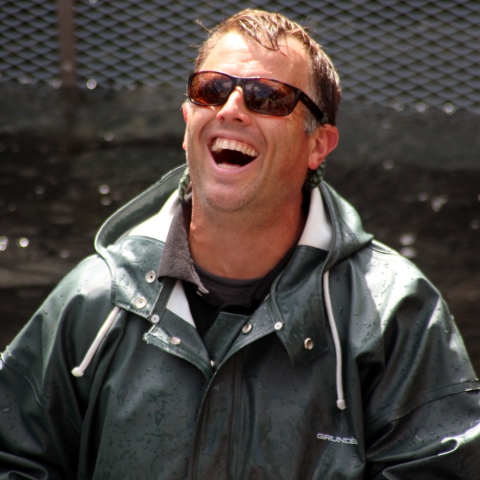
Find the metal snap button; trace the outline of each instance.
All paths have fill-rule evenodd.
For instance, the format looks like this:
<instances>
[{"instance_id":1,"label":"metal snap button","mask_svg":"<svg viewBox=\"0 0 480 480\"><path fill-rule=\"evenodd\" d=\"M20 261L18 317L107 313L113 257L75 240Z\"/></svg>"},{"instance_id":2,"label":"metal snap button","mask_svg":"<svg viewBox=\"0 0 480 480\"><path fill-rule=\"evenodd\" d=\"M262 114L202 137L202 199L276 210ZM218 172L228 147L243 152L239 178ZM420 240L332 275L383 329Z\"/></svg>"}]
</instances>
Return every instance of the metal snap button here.
<instances>
[{"instance_id":1,"label":"metal snap button","mask_svg":"<svg viewBox=\"0 0 480 480\"><path fill-rule=\"evenodd\" d=\"M306 350L310 350L313 349L314 345L314 343L312 339L310 338L306 338L304 342L304 347Z\"/></svg>"},{"instance_id":2,"label":"metal snap button","mask_svg":"<svg viewBox=\"0 0 480 480\"><path fill-rule=\"evenodd\" d=\"M274 329L278 331L282 329L283 327L283 323L281 322L276 322L274 325Z\"/></svg>"},{"instance_id":3,"label":"metal snap button","mask_svg":"<svg viewBox=\"0 0 480 480\"><path fill-rule=\"evenodd\" d=\"M145 297L140 297L135 300L135 306L140 309L144 308L147 305L147 301Z\"/></svg>"},{"instance_id":4,"label":"metal snap button","mask_svg":"<svg viewBox=\"0 0 480 480\"><path fill-rule=\"evenodd\" d=\"M159 315L155 314L151 317L151 322L155 324L159 322Z\"/></svg>"},{"instance_id":5,"label":"metal snap button","mask_svg":"<svg viewBox=\"0 0 480 480\"><path fill-rule=\"evenodd\" d=\"M215 361L214 360L210 360L211 367L214 368L215 368Z\"/></svg>"},{"instance_id":6,"label":"metal snap button","mask_svg":"<svg viewBox=\"0 0 480 480\"><path fill-rule=\"evenodd\" d=\"M246 323L242 328L242 333L244 334L248 334L252 329L253 328L251 323Z\"/></svg>"},{"instance_id":7,"label":"metal snap button","mask_svg":"<svg viewBox=\"0 0 480 480\"><path fill-rule=\"evenodd\" d=\"M152 270L147 273L145 278L148 284L149 283L153 283L155 281L156 277L156 275L155 271Z\"/></svg>"},{"instance_id":8,"label":"metal snap button","mask_svg":"<svg viewBox=\"0 0 480 480\"><path fill-rule=\"evenodd\" d=\"M181 341L181 339L177 337L171 337L169 341L170 341L170 344L175 345L180 345Z\"/></svg>"}]
</instances>

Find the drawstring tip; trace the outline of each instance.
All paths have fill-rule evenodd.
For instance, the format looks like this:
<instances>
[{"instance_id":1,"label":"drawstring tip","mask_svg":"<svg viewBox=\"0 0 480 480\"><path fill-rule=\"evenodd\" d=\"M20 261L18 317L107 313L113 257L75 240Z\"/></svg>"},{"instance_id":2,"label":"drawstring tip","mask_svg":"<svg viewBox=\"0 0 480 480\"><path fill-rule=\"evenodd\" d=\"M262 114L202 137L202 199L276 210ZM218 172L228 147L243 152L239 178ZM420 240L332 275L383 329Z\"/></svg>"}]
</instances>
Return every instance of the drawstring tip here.
<instances>
[{"instance_id":1,"label":"drawstring tip","mask_svg":"<svg viewBox=\"0 0 480 480\"><path fill-rule=\"evenodd\" d=\"M83 360L80 365L75 367L71 370L71 374L76 377L82 377L87 367L88 367L100 345L104 339L120 311L120 307L115 306L105 321L87 352Z\"/></svg>"},{"instance_id":2,"label":"drawstring tip","mask_svg":"<svg viewBox=\"0 0 480 480\"><path fill-rule=\"evenodd\" d=\"M84 371L79 368L81 367L76 367L71 370L72 375L76 377L82 377L84 375Z\"/></svg>"},{"instance_id":3,"label":"drawstring tip","mask_svg":"<svg viewBox=\"0 0 480 480\"><path fill-rule=\"evenodd\" d=\"M346 404L344 399L338 399L336 403L338 409L343 410L347 409L346 408Z\"/></svg>"}]
</instances>

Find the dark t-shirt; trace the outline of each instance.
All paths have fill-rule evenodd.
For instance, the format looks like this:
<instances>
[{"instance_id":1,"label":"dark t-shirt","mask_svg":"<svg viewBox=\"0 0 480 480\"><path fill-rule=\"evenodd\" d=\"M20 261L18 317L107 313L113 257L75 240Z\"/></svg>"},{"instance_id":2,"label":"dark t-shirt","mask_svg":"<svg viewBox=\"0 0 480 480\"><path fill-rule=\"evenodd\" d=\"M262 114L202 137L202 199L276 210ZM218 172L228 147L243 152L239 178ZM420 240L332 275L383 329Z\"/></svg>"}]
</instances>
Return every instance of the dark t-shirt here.
<instances>
[{"instance_id":1,"label":"dark t-shirt","mask_svg":"<svg viewBox=\"0 0 480 480\"><path fill-rule=\"evenodd\" d=\"M209 293L199 293L196 285L190 282L183 281L184 290L199 334L202 338L213 324L219 312L223 311L245 315L250 315L254 312L269 293L271 285L280 272L284 269L294 252L296 245L294 245L277 265L264 277L245 280L230 279L215 275L194 264L195 269L203 285Z\"/></svg>"}]
</instances>

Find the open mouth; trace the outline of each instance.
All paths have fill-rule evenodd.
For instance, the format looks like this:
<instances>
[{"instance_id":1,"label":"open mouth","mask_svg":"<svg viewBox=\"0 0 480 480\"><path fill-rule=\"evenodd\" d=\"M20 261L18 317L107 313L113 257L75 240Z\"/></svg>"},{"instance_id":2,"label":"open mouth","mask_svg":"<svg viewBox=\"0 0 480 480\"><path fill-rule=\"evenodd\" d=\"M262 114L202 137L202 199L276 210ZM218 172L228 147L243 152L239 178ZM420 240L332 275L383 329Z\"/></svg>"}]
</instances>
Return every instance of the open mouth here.
<instances>
[{"instance_id":1,"label":"open mouth","mask_svg":"<svg viewBox=\"0 0 480 480\"><path fill-rule=\"evenodd\" d=\"M210 148L213 157L218 166L236 166L241 167L246 165L253 161L258 155L257 151L244 143L235 140L231 140L217 137L214 140Z\"/></svg>"}]
</instances>

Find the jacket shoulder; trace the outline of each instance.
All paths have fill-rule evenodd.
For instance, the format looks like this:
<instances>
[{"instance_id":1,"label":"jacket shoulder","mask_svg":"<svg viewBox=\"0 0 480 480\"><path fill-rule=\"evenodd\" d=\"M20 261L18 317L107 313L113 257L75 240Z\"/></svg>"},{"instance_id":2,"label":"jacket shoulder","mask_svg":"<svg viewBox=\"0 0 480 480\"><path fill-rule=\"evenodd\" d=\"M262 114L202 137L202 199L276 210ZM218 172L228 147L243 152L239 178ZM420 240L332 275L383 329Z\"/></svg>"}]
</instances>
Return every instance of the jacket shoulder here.
<instances>
[{"instance_id":1,"label":"jacket shoulder","mask_svg":"<svg viewBox=\"0 0 480 480\"><path fill-rule=\"evenodd\" d=\"M83 260L62 279L54 291L58 289L65 291L71 294L79 293L79 289L83 292L89 292L90 294L101 293L105 294L105 287L110 288L112 277L108 264L99 254L93 254Z\"/></svg>"},{"instance_id":2,"label":"jacket shoulder","mask_svg":"<svg viewBox=\"0 0 480 480\"><path fill-rule=\"evenodd\" d=\"M391 281L384 283L389 287L395 289L398 285L400 280L411 283L418 279L422 279L428 283L438 294L438 291L433 284L429 281L424 273L410 260L394 249L376 240L371 240L368 244L357 252L353 257L354 263L358 262L360 266L360 270L371 274L379 271L383 277L387 278Z\"/></svg>"},{"instance_id":3,"label":"jacket shoulder","mask_svg":"<svg viewBox=\"0 0 480 480\"><path fill-rule=\"evenodd\" d=\"M75 366L90 344L112 308L111 295L111 277L109 269L105 261L97 255L92 255L81 262L68 274L59 283L8 347L3 356L4 361L10 366L26 377L34 384L43 377L42 369L48 364L50 357L56 358L57 366L61 363Z\"/></svg>"},{"instance_id":4,"label":"jacket shoulder","mask_svg":"<svg viewBox=\"0 0 480 480\"><path fill-rule=\"evenodd\" d=\"M458 329L439 290L433 285L417 266L394 250L376 241L372 241L354 255L336 271L340 287L335 304L352 306L347 315L342 315L348 332L349 354L356 358L356 367L361 373L365 404L363 409L368 432L375 431L390 422L402 417L419 406L455 393L477 389L479 385Z\"/></svg>"}]
</instances>

